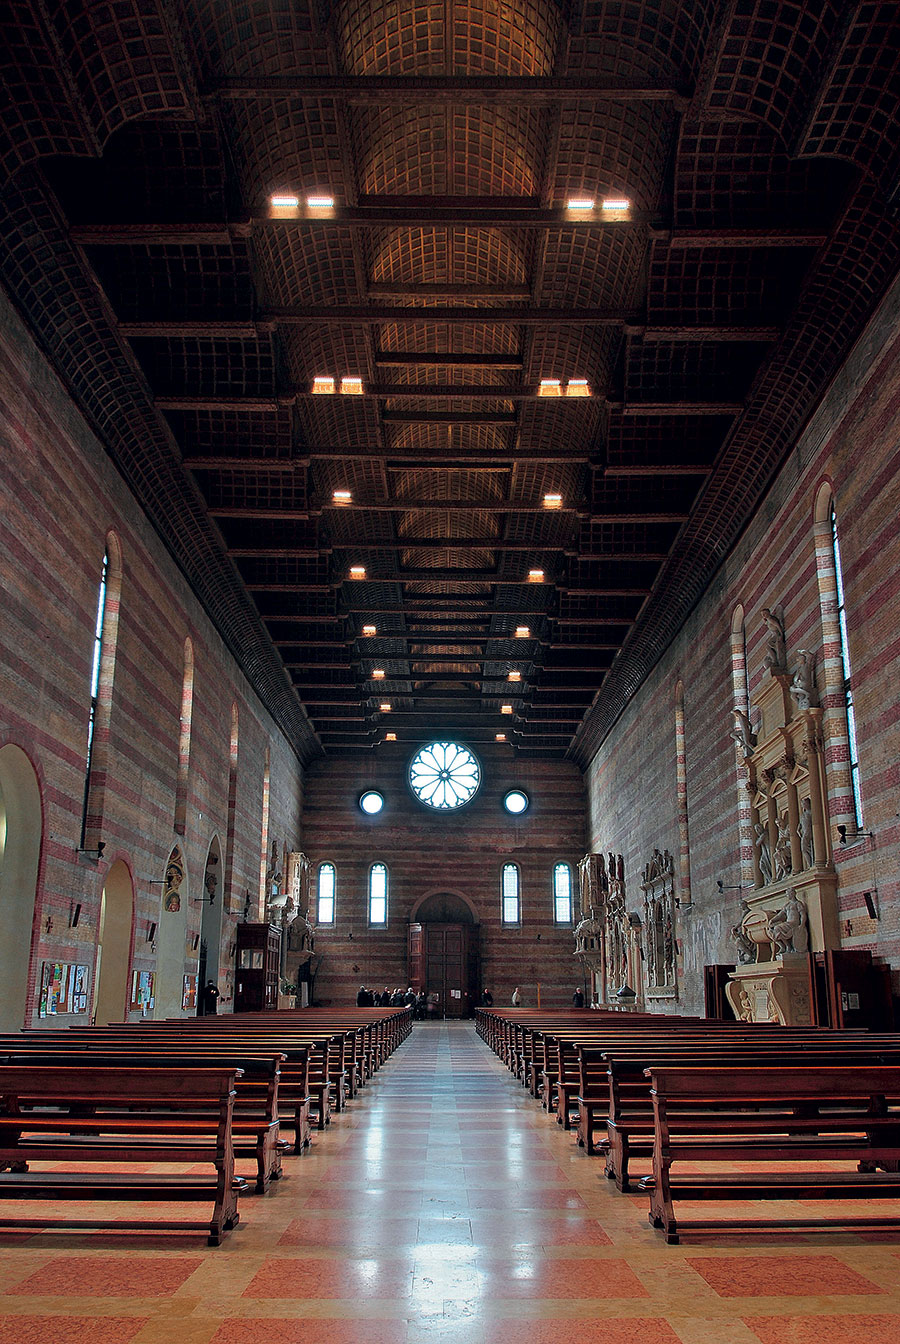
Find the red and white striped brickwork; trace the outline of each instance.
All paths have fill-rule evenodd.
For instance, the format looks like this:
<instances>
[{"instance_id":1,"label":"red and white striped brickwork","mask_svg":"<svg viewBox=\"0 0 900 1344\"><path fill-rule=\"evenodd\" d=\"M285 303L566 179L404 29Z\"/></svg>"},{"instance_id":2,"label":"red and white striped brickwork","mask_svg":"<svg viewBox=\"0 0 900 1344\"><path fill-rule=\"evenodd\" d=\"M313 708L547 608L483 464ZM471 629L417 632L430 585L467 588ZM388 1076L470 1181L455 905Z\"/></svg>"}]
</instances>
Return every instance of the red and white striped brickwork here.
<instances>
[{"instance_id":1,"label":"red and white striped brickwork","mask_svg":"<svg viewBox=\"0 0 900 1344\"><path fill-rule=\"evenodd\" d=\"M736 960L729 932L738 917L737 891L718 893L717 878L733 888L748 880L749 838L745 795L731 733L733 708L741 703L743 670L733 623L739 603L744 611L751 702L761 685L766 638L761 607L783 605L790 666L801 647L815 652L817 682L826 711L828 813L838 879L838 901L843 946L868 948L900 970L900 709L900 635L897 630L900 589L900 343L900 287L895 287L871 322L746 531L676 640L597 754L588 771L590 846L624 853L633 896L640 869L655 847L675 850L679 843L679 796L676 761L682 749L672 728L671 703L676 680L684 682L685 742L692 906L679 916L685 1008L702 1011L702 965ZM833 491L840 540L853 678L865 829L873 835L853 843L854 819L830 532L825 501ZM873 895L881 918L869 919L865 896ZM837 825L848 826L849 844L838 843Z\"/></svg>"}]
</instances>

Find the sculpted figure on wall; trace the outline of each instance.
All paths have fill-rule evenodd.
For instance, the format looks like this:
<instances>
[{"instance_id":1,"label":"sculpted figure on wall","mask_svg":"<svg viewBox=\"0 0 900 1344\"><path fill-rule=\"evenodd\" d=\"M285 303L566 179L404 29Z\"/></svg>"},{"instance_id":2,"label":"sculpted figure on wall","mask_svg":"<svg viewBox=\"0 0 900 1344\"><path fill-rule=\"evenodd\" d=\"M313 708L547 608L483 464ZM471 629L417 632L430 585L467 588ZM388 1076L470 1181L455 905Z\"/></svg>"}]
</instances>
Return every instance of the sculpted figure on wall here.
<instances>
[{"instance_id":1,"label":"sculpted figure on wall","mask_svg":"<svg viewBox=\"0 0 900 1344\"><path fill-rule=\"evenodd\" d=\"M766 932L772 943L775 957L782 957L788 952L804 953L808 950L809 942L808 916L806 906L797 896L793 887L787 887L785 906L773 915L766 925Z\"/></svg>"},{"instance_id":2,"label":"sculpted figure on wall","mask_svg":"<svg viewBox=\"0 0 900 1344\"><path fill-rule=\"evenodd\" d=\"M815 657L809 650L801 649L797 651L799 661L791 682L791 691L799 711L805 711L818 706L818 695L814 673Z\"/></svg>"},{"instance_id":3,"label":"sculpted figure on wall","mask_svg":"<svg viewBox=\"0 0 900 1344\"><path fill-rule=\"evenodd\" d=\"M780 608L763 607L761 614L767 628L767 649L764 659L764 666L773 671L786 672L787 655L786 650L785 628Z\"/></svg>"},{"instance_id":4,"label":"sculpted figure on wall","mask_svg":"<svg viewBox=\"0 0 900 1344\"><path fill-rule=\"evenodd\" d=\"M763 885L767 885L773 881L773 872L771 848L767 827L761 822L756 822L755 827L755 844L758 850L760 872L762 879Z\"/></svg>"},{"instance_id":5,"label":"sculpted figure on wall","mask_svg":"<svg viewBox=\"0 0 900 1344\"><path fill-rule=\"evenodd\" d=\"M779 880L790 875L792 871L792 860L790 826L787 812L778 817L774 869L775 880Z\"/></svg>"},{"instance_id":6,"label":"sculpted figure on wall","mask_svg":"<svg viewBox=\"0 0 900 1344\"><path fill-rule=\"evenodd\" d=\"M738 924L732 927L731 936L737 947L739 961L743 964L748 964L756 961L757 953L757 946L749 937L744 926L744 921L751 911L748 901L741 899L741 919Z\"/></svg>"},{"instance_id":7,"label":"sculpted figure on wall","mask_svg":"<svg viewBox=\"0 0 900 1344\"><path fill-rule=\"evenodd\" d=\"M806 797L801 801L798 823L798 829L803 865L804 870L813 867L815 861L813 833L813 822L811 802L810 797Z\"/></svg>"},{"instance_id":8,"label":"sculpted figure on wall","mask_svg":"<svg viewBox=\"0 0 900 1344\"><path fill-rule=\"evenodd\" d=\"M644 895L644 950L648 997L677 997L674 877L674 860L669 851L654 850L642 873L642 888Z\"/></svg>"},{"instance_id":9,"label":"sculpted figure on wall","mask_svg":"<svg viewBox=\"0 0 900 1344\"><path fill-rule=\"evenodd\" d=\"M734 724L729 735L734 739L741 751L742 755L745 760L749 758L757 743L757 739L752 729L749 717L743 710L737 708L732 710Z\"/></svg>"}]
</instances>

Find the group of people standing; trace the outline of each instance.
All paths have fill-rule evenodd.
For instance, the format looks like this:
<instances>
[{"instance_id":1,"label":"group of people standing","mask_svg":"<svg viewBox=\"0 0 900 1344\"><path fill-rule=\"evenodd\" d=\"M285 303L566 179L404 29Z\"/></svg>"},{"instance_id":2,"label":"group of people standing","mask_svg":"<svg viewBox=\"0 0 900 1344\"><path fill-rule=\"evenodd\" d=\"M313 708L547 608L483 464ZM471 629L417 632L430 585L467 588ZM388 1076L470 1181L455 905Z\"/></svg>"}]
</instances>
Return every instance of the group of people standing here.
<instances>
[{"instance_id":1,"label":"group of people standing","mask_svg":"<svg viewBox=\"0 0 900 1344\"><path fill-rule=\"evenodd\" d=\"M398 1007L407 1006L415 1008L418 996L411 986L405 991L399 987L392 990L387 986L380 992L362 985L359 990L356 997L356 1006L361 1007Z\"/></svg>"}]
</instances>

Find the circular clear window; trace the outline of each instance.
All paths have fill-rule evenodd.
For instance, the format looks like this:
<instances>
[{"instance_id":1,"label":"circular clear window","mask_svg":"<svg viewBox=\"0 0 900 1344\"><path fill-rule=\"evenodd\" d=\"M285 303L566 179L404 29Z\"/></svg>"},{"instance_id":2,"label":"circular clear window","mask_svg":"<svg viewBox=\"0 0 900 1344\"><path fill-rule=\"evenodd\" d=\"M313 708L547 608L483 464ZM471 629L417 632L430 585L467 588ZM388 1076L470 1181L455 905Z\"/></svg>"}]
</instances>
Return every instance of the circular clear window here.
<instances>
[{"instance_id":1,"label":"circular clear window","mask_svg":"<svg viewBox=\"0 0 900 1344\"><path fill-rule=\"evenodd\" d=\"M517 789L513 789L506 793L503 800L504 808L512 815L519 815L525 812L528 808L530 804L530 800L527 794L521 790Z\"/></svg>"},{"instance_id":2,"label":"circular clear window","mask_svg":"<svg viewBox=\"0 0 900 1344\"><path fill-rule=\"evenodd\" d=\"M380 812L384 805L384 798L381 793L373 790L370 790L363 793L359 799L359 806L362 811L368 815L374 815Z\"/></svg>"}]
</instances>

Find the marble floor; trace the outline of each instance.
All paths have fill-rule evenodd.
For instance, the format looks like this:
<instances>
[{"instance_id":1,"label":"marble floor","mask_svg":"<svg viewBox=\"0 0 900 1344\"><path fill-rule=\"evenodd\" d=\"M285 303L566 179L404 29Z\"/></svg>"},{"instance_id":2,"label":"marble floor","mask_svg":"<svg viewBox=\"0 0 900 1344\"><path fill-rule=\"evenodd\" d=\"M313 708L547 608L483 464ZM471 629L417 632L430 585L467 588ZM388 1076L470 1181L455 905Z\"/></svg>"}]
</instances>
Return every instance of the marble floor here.
<instances>
[{"instance_id":1,"label":"marble floor","mask_svg":"<svg viewBox=\"0 0 900 1344\"><path fill-rule=\"evenodd\" d=\"M302 1344L438 1344L865 1344L900 1344L900 1235L842 1233L697 1235L672 1248L647 1226L645 1195L619 1195L603 1177L600 1159L587 1157L531 1100L475 1035L471 1024L422 1024L307 1154L286 1160L286 1178L267 1195L242 1198L240 1226L216 1249L195 1232L138 1236L130 1232L0 1233L0 1344ZM143 1207L148 1219L165 1211Z\"/></svg>"}]
</instances>

